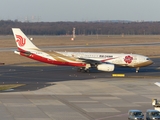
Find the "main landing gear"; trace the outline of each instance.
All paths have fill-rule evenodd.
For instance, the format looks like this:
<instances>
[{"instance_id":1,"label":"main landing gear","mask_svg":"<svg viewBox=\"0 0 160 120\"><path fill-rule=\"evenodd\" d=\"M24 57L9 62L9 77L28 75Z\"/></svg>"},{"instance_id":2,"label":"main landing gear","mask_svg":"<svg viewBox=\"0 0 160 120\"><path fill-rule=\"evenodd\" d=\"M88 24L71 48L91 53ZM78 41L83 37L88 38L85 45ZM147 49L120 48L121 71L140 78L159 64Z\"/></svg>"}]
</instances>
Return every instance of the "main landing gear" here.
<instances>
[{"instance_id":1,"label":"main landing gear","mask_svg":"<svg viewBox=\"0 0 160 120\"><path fill-rule=\"evenodd\" d=\"M89 68L87 69L84 67L80 68L77 68L77 71L79 72L86 73L84 72L89 73L90 72Z\"/></svg>"}]
</instances>

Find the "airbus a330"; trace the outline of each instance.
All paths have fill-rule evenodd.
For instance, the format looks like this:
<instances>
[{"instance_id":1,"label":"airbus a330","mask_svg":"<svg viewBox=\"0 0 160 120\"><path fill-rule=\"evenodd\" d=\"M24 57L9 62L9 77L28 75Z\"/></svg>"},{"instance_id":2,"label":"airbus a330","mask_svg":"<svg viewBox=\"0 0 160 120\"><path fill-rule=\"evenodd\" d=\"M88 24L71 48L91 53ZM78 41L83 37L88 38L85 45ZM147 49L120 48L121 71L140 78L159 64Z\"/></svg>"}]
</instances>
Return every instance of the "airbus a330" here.
<instances>
[{"instance_id":1,"label":"airbus a330","mask_svg":"<svg viewBox=\"0 0 160 120\"><path fill-rule=\"evenodd\" d=\"M138 72L140 68L141 67L145 67L151 65L153 62L150 58L142 55L135 54L131 54L111 53L101 53L81 52L56 52L58 51L50 52L45 52L40 49L33 44L21 30L22 29L16 28L12 28L13 33L14 35L15 41L17 45L18 49L17 51L14 51L15 53L32 59L42 62L50 64L66 66L73 66L78 67L78 70L82 72L88 72L93 68L97 69L97 70L109 72L114 71L115 67L115 66L119 66L126 67L136 68L136 72Z\"/></svg>"}]
</instances>

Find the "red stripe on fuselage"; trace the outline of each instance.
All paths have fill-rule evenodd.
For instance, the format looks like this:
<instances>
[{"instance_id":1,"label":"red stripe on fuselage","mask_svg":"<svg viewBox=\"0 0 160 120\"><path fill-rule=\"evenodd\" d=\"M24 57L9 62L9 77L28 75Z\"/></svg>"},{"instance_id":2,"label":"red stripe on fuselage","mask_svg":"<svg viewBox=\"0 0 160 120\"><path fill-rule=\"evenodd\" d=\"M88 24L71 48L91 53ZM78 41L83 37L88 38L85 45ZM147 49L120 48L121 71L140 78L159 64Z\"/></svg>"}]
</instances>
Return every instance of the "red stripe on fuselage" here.
<instances>
[{"instance_id":1,"label":"red stripe on fuselage","mask_svg":"<svg viewBox=\"0 0 160 120\"><path fill-rule=\"evenodd\" d=\"M20 49L19 48L20 52L20 55L30 58L34 60L35 60L46 63L51 64L58 65L69 66L84 67L87 65L83 63L78 63L68 62L64 62L53 60L40 56L36 54L33 54L33 53L28 56L29 55L26 55L24 50Z\"/></svg>"}]
</instances>

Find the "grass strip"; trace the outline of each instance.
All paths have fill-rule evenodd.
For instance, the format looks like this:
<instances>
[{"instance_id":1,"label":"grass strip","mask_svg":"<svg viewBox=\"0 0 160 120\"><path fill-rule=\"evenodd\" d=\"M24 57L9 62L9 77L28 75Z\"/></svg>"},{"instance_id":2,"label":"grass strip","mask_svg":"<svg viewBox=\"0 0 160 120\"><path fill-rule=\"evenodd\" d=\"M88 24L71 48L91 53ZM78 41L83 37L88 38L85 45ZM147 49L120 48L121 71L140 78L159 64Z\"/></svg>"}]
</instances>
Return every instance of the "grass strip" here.
<instances>
[{"instance_id":1,"label":"grass strip","mask_svg":"<svg viewBox=\"0 0 160 120\"><path fill-rule=\"evenodd\" d=\"M2 84L4 85L0 85L0 91L2 91L12 89L26 85L24 84Z\"/></svg>"}]
</instances>

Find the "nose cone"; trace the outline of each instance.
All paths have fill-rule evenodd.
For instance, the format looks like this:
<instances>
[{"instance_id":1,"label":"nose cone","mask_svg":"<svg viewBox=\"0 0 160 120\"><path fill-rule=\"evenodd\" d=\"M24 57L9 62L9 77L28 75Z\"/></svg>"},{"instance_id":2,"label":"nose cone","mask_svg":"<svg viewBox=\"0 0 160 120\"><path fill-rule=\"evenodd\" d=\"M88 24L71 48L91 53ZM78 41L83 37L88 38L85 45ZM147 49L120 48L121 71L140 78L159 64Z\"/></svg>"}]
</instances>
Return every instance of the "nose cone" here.
<instances>
[{"instance_id":1,"label":"nose cone","mask_svg":"<svg viewBox=\"0 0 160 120\"><path fill-rule=\"evenodd\" d=\"M154 63L152 62L154 61L150 60L150 65Z\"/></svg>"},{"instance_id":2,"label":"nose cone","mask_svg":"<svg viewBox=\"0 0 160 120\"><path fill-rule=\"evenodd\" d=\"M144 66L148 66L154 63L153 62L152 60L149 60L145 62L144 65Z\"/></svg>"},{"instance_id":3,"label":"nose cone","mask_svg":"<svg viewBox=\"0 0 160 120\"><path fill-rule=\"evenodd\" d=\"M153 62L152 60L148 60L144 62L142 62L140 63L135 65L134 67L143 67L148 66L154 63Z\"/></svg>"}]
</instances>

